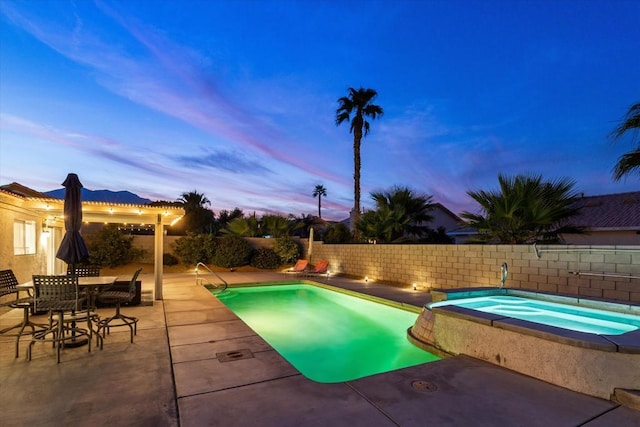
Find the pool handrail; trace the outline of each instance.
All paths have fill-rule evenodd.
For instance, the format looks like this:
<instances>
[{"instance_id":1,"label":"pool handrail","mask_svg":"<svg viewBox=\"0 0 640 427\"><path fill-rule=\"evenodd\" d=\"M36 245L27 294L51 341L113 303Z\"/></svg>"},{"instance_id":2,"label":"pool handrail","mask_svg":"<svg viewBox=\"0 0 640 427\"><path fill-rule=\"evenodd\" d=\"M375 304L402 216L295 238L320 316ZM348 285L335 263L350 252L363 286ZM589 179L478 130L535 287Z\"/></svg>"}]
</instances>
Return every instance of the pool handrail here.
<instances>
[{"instance_id":1,"label":"pool handrail","mask_svg":"<svg viewBox=\"0 0 640 427\"><path fill-rule=\"evenodd\" d=\"M196 275L196 284L202 284L202 279L199 278L199 267L201 266L205 269L210 273L217 277L223 284L221 288L217 286L215 286L214 290L219 290L219 292L223 292L224 291L228 288L228 284L222 277L212 270L202 262L198 262L196 265L195 271ZM212 283L207 283L210 285L215 285Z\"/></svg>"},{"instance_id":2,"label":"pool handrail","mask_svg":"<svg viewBox=\"0 0 640 427\"><path fill-rule=\"evenodd\" d=\"M508 266L507 262L503 262L502 266L501 267L501 277L500 288L504 288L503 287L506 281L508 274Z\"/></svg>"}]
</instances>

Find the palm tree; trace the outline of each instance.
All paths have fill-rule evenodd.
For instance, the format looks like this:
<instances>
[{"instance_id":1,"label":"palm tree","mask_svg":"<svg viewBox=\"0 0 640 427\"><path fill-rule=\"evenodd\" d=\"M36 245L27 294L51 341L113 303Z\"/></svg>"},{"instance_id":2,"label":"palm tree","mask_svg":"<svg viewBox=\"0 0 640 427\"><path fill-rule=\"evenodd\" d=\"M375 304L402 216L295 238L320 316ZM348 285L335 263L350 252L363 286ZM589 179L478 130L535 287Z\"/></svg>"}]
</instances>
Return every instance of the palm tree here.
<instances>
[{"instance_id":1,"label":"palm tree","mask_svg":"<svg viewBox=\"0 0 640 427\"><path fill-rule=\"evenodd\" d=\"M638 141L638 146L630 152L622 155L614 168L614 180L619 181L623 176L635 171L640 173L640 138ZM612 135L615 142L630 130L634 136L637 136L640 129L640 103L636 103L630 107L626 114L624 122L620 126L616 128Z\"/></svg>"},{"instance_id":2,"label":"palm tree","mask_svg":"<svg viewBox=\"0 0 640 427\"><path fill-rule=\"evenodd\" d=\"M377 95L376 90L360 88L357 90L353 88L349 88L349 96L338 98L339 107L336 111L336 125L339 125L346 121L350 123L350 133L353 133L354 167L354 228L358 221L360 210L360 171L361 165L360 152L361 138L367 135L370 129L370 125L366 118L375 119L383 114L383 109L379 106L371 103Z\"/></svg>"},{"instance_id":3,"label":"palm tree","mask_svg":"<svg viewBox=\"0 0 640 427\"><path fill-rule=\"evenodd\" d=\"M326 188L322 185L316 185L314 190L312 194L314 198L315 197L318 197L318 217L321 218L321 200L323 196L326 197Z\"/></svg>"},{"instance_id":4,"label":"palm tree","mask_svg":"<svg viewBox=\"0 0 640 427\"><path fill-rule=\"evenodd\" d=\"M376 204L376 210L367 212L363 214L357 226L363 237L369 240L374 240L384 243L399 242L417 240L427 236L431 230L426 224L434 218L428 212L433 208L431 196L417 195L407 187L395 187L388 191L370 193Z\"/></svg>"},{"instance_id":5,"label":"palm tree","mask_svg":"<svg viewBox=\"0 0 640 427\"><path fill-rule=\"evenodd\" d=\"M210 201L205 195L194 190L195 191L182 193L180 197L177 201L182 204L185 210L185 217L183 222L185 230L196 233L213 232L213 223L215 219L214 213L204 206L210 205Z\"/></svg>"},{"instance_id":6,"label":"palm tree","mask_svg":"<svg viewBox=\"0 0 640 427\"><path fill-rule=\"evenodd\" d=\"M482 233L481 240L497 240L501 243L517 244L532 243L539 240L556 241L562 232L582 232L579 228L571 226L568 222L571 217L580 212L575 203L580 197L573 189L575 182L566 178L550 182L543 181L541 176L531 176L519 175L513 178L507 177L500 174L498 178L501 191L468 191L467 193L480 205L482 213L462 212L461 217L465 219L468 226L473 227Z\"/></svg>"},{"instance_id":7,"label":"palm tree","mask_svg":"<svg viewBox=\"0 0 640 427\"><path fill-rule=\"evenodd\" d=\"M225 227L221 230L221 234L226 235L232 235L246 237L262 237L262 233L259 221L255 213L247 217L243 216L237 217L227 223Z\"/></svg>"},{"instance_id":8,"label":"palm tree","mask_svg":"<svg viewBox=\"0 0 640 427\"><path fill-rule=\"evenodd\" d=\"M196 210L210 204L210 200L203 194L199 193L195 191L182 193L178 200L183 206L186 212Z\"/></svg>"}]
</instances>

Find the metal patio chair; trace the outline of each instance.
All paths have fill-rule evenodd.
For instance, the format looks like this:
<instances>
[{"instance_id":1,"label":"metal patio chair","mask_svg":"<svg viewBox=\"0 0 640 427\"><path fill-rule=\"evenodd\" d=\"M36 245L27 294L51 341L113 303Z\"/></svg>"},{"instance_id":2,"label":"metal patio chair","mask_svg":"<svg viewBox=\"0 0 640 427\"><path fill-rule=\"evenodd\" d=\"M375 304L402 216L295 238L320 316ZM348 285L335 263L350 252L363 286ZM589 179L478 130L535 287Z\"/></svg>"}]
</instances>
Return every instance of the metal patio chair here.
<instances>
[{"instance_id":1,"label":"metal patio chair","mask_svg":"<svg viewBox=\"0 0 640 427\"><path fill-rule=\"evenodd\" d=\"M136 295L136 280L142 269L138 269L133 275L129 283L128 291L112 290L107 289L97 294L97 301L106 304L116 304L116 311L113 316L102 319L99 324L99 330L102 330L102 337L105 337L105 332L110 334L110 328L126 326L130 328L130 342L133 343L134 337L137 333L137 324L139 319L135 317L125 315L120 313L121 305L132 301Z\"/></svg>"},{"instance_id":2,"label":"metal patio chair","mask_svg":"<svg viewBox=\"0 0 640 427\"><path fill-rule=\"evenodd\" d=\"M34 301L33 296L20 297L19 290L17 287L19 283L12 270L9 269L0 271L0 299L4 299L0 306L6 306L23 310L23 318L22 322L7 328L0 330L0 334L5 334L8 336L16 336L15 349L15 358L19 357L19 343L22 336L32 334L36 332L36 328L40 330L44 329L45 325L38 324L31 321L29 315L34 305ZM31 332L24 332L27 327L31 329ZM15 329L20 329L15 333L9 333Z\"/></svg>"},{"instance_id":3,"label":"metal patio chair","mask_svg":"<svg viewBox=\"0 0 640 427\"><path fill-rule=\"evenodd\" d=\"M34 275L33 280L35 299L35 310L48 311L49 315L49 325L45 330L36 332L32 335L32 339L28 348L27 357L31 361L33 343L39 342L51 342L56 350L56 361L60 363L60 353L65 344L73 345L85 336L88 340L88 351L91 352L92 330L92 316L85 316L88 325L86 329L77 327L77 323L80 319L76 315L82 311L82 305L87 299L79 294L78 276L64 276Z\"/></svg>"}]
</instances>

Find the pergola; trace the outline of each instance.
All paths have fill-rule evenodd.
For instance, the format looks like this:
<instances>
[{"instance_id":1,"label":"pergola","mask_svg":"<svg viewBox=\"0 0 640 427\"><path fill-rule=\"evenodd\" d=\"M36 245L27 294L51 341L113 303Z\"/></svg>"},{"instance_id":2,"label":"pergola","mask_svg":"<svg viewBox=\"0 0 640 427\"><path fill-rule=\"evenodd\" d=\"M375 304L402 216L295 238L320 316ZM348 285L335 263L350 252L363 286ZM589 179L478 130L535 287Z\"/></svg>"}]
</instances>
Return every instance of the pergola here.
<instances>
[{"instance_id":1,"label":"pergola","mask_svg":"<svg viewBox=\"0 0 640 427\"><path fill-rule=\"evenodd\" d=\"M154 224L154 269L155 287L154 297L157 301L162 299L163 264L163 245L164 227L173 225L183 217L185 213L183 208L172 206L157 206L124 204L105 202L82 201L83 222L91 223L144 224ZM44 220L43 225L47 227L64 227L64 200L51 198L27 197L23 206L25 208L39 213Z\"/></svg>"}]
</instances>

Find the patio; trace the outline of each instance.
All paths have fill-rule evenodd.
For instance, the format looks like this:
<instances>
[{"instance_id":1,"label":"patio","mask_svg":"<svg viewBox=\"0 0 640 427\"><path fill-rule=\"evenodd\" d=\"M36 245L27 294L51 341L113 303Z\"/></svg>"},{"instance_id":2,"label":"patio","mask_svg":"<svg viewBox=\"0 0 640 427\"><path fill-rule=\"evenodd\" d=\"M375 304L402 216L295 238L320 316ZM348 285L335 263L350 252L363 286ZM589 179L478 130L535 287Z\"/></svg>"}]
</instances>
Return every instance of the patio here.
<instances>
[{"instance_id":1,"label":"patio","mask_svg":"<svg viewBox=\"0 0 640 427\"><path fill-rule=\"evenodd\" d=\"M206 290L196 285L194 274L165 274L163 284L163 299L150 306L125 307L122 311L140 318L135 344L130 344L128 329L115 328L105 340L104 349L87 353L86 347L64 350L61 363L57 365L50 345L36 343L31 363L26 361L26 342L22 344L20 358L14 359L13 337L0 337L0 409L3 425L152 425L156 426L247 425L276 426L325 425L348 426L484 425L568 426L640 425L640 412L603 400L575 393L466 356L451 357L440 361L339 384L319 384L306 379L266 343ZM418 306L428 301L429 293L334 277L329 284ZM235 273L221 273L229 283L251 283L292 279L288 275L273 273ZM215 354L249 348L255 357L222 363ZM22 313L15 310L0 317L0 328L18 321ZM154 289L153 274L141 275L144 290ZM99 309L102 316L111 313L112 308Z\"/></svg>"}]
</instances>

